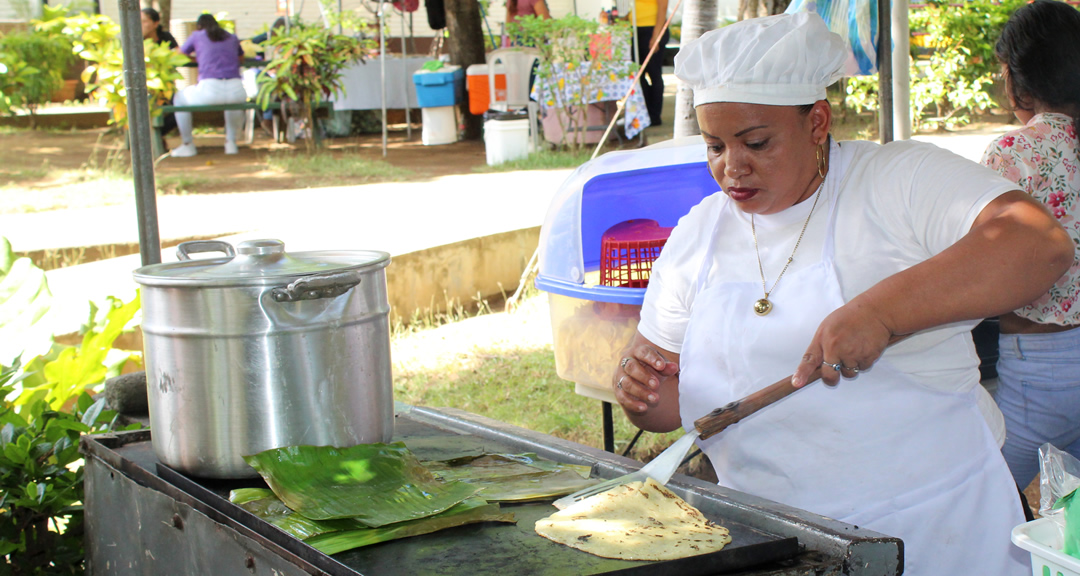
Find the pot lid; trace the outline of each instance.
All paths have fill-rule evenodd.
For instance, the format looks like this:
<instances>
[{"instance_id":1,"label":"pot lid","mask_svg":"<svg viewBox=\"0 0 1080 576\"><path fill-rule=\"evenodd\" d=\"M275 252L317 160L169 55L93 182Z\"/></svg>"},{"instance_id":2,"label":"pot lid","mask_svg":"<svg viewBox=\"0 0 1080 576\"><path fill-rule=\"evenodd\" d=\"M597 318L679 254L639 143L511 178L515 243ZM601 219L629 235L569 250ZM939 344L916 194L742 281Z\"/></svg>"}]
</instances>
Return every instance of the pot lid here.
<instances>
[{"instance_id":1,"label":"pot lid","mask_svg":"<svg viewBox=\"0 0 1080 576\"><path fill-rule=\"evenodd\" d=\"M298 277L364 268L378 269L389 265L390 256L387 252L360 250L322 251L287 253L281 240L264 239L241 242L235 247L225 241L199 241L182 243L177 248L177 256L181 261L144 266L134 271L134 279L141 284L150 286L189 285L227 286L232 285L260 285ZM222 252L227 255L223 258L189 259L192 253Z\"/></svg>"}]
</instances>

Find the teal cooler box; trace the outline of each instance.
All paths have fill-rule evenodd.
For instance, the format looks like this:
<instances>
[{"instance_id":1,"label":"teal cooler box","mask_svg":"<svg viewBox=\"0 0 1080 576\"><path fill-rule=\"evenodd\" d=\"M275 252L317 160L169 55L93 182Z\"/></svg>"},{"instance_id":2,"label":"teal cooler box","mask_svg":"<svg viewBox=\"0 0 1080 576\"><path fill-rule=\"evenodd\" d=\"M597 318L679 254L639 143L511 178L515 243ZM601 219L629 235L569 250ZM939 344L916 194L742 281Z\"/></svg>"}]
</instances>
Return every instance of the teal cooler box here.
<instances>
[{"instance_id":1,"label":"teal cooler box","mask_svg":"<svg viewBox=\"0 0 1080 576\"><path fill-rule=\"evenodd\" d=\"M456 104L464 100L465 72L460 66L451 65L432 71L422 69L413 74L418 103L422 113L422 141L424 145L450 144L457 141L458 128Z\"/></svg>"}]
</instances>

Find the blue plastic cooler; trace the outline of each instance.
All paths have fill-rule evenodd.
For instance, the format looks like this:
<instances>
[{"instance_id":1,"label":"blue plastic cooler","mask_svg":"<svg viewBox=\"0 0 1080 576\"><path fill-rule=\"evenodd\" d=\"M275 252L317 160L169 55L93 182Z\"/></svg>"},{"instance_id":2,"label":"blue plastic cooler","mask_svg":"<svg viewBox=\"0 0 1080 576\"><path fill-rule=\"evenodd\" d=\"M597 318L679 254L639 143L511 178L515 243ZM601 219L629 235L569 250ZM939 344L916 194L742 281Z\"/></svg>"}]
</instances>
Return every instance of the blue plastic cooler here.
<instances>
[{"instance_id":1,"label":"blue plastic cooler","mask_svg":"<svg viewBox=\"0 0 1080 576\"><path fill-rule=\"evenodd\" d=\"M447 106L452 106L464 99L465 72L460 66L452 65L443 67L435 71L419 70L412 75L416 90L419 108L427 108Z\"/></svg>"}]
</instances>

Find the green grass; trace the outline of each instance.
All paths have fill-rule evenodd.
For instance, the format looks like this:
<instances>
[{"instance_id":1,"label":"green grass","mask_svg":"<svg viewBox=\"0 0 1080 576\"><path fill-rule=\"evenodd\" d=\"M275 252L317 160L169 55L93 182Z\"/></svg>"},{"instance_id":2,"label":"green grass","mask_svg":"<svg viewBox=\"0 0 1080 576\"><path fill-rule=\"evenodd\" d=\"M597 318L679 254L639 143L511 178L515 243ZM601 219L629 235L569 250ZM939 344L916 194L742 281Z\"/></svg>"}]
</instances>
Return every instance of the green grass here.
<instances>
[{"instance_id":1,"label":"green grass","mask_svg":"<svg viewBox=\"0 0 1080 576\"><path fill-rule=\"evenodd\" d=\"M586 147L576 152L563 150L550 151L545 150L534 153L526 157L493 166L483 165L474 168L474 172L488 173L493 172L501 172L525 170L546 170L572 168L576 168L590 159L593 149L592 147Z\"/></svg>"},{"instance_id":2,"label":"green grass","mask_svg":"<svg viewBox=\"0 0 1080 576\"><path fill-rule=\"evenodd\" d=\"M542 348L495 349L477 348L472 353L482 360L475 366L462 369L448 364L429 371L395 377L395 399L412 405L432 407L453 407L517 426L599 448L603 439L601 402L578 395L574 391L574 384L559 378L556 373L554 354L550 346ZM639 458L663 448L681 434L645 434L635 447L631 457ZM637 430L616 407L615 422L616 449L621 452Z\"/></svg>"},{"instance_id":3,"label":"green grass","mask_svg":"<svg viewBox=\"0 0 1080 576\"><path fill-rule=\"evenodd\" d=\"M184 194L195 192L201 187L205 186L211 182L208 178L183 173L179 174L158 176L155 181L158 192L164 194Z\"/></svg>"},{"instance_id":4,"label":"green grass","mask_svg":"<svg viewBox=\"0 0 1080 576\"><path fill-rule=\"evenodd\" d=\"M300 152L287 152L270 154L266 160L268 168L274 171L309 178L313 185L347 182L356 184L393 181L403 181L411 175L410 171L398 168L382 160L371 160L353 153L334 154L327 151L320 151L310 155Z\"/></svg>"},{"instance_id":5,"label":"green grass","mask_svg":"<svg viewBox=\"0 0 1080 576\"><path fill-rule=\"evenodd\" d=\"M8 186L28 180L39 180L48 177L53 170L50 166L48 160L46 159L42 161L42 165L36 168L31 168L9 171L0 169L0 182L2 182L2 186Z\"/></svg>"},{"instance_id":6,"label":"green grass","mask_svg":"<svg viewBox=\"0 0 1080 576\"><path fill-rule=\"evenodd\" d=\"M397 327L392 337L392 357L394 361L394 400L417 406L457 408L513 425L598 448L603 448L602 405L600 401L575 394L575 385L557 376L553 347L539 334L547 333L550 319L545 294L530 290L513 313L493 313L482 304L478 313L459 306L453 307L435 321L424 321L430 314L415 315L407 331ZM664 434L645 433L628 455L646 462L680 436L681 432ZM614 412L616 450L621 454L637 431L616 405ZM698 475L708 465L699 457L683 472Z\"/></svg>"}]
</instances>

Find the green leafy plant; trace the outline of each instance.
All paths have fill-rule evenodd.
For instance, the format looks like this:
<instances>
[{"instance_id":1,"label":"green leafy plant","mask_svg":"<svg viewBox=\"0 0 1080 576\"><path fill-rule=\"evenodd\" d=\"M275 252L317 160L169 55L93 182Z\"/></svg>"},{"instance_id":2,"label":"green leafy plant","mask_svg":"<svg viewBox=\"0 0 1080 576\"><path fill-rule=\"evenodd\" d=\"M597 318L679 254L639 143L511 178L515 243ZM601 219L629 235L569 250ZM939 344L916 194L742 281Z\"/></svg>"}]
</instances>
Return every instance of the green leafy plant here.
<instances>
[{"instance_id":1,"label":"green leafy plant","mask_svg":"<svg viewBox=\"0 0 1080 576\"><path fill-rule=\"evenodd\" d=\"M16 53L8 51L0 51L0 115L6 116L16 112L22 102L22 95L34 81L34 76L38 73L38 69L18 57Z\"/></svg>"},{"instance_id":2,"label":"green leafy plant","mask_svg":"<svg viewBox=\"0 0 1080 576\"><path fill-rule=\"evenodd\" d=\"M63 39L39 30L29 30L0 35L0 62L9 72L1 82L5 104L0 105L0 110L12 111L22 109L29 112L31 127L36 126L36 114L39 106L50 101L62 84L64 71L69 67L73 59L69 46Z\"/></svg>"},{"instance_id":3,"label":"green leafy plant","mask_svg":"<svg viewBox=\"0 0 1080 576\"><path fill-rule=\"evenodd\" d=\"M29 259L16 257L7 239L0 236L0 365L9 363L28 349L35 354L48 350L53 338L39 322L51 307L52 299L44 272Z\"/></svg>"},{"instance_id":4,"label":"green leafy plant","mask_svg":"<svg viewBox=\"0 0 1080 576\"><path fill-rule=\"evenodd\" d=\"M911 12L911 29L919 34L921 46L912 45L911 88L911 115L914 127L918 129L927 125L951 128L971 122L971 115L991 108L995 103L991 95L998 64L994 55L994 45L1007 19L1025 0L973 0L956 6L943 0L931 0L927 5ZM877 111L877 75L848 79L846 86L846 103L858 110Z\"/></svg>"},{"instance_id":5,"label":"green leafy plant","mask_svg":"<svg viewBox=\"0 0 1080 576\"><path fill-rule=\"evenodd\" d=\"M51 13L51 18L44 19L36 24L38 29L54 31L58 29L69 39L70 50L89 63L82 73L82 79L86 84L91 97L106 105L112 112L111 123L124 126L127 120L127 93L124 85L123 66L123 55L119 36L121 27L106 16L80 13L73 16ZM156 104L170 100L175 92L176 81L182 77L179 67L190 62L189 58L151 40L144 40L144 49L147 86L152 114L158 114Z\"/></svg>"},{"instance_id":6,"label":"green leafy plant","mask_svg":"<svg viewBox=\"0 0 1080 576\"><path fill-rule=\"evenodd\" d=\"M80 435L116 428L116 414L104 409L104 398L96 400L91 396L106 378L119 372L124 360L108 365L113 342L131 319L140 304L137 298L126 305L114 299L101 320L93 307L79 347L54 346L52 351L22 366L18 356L9 368L0 366L0 554L6 558L0 565L0 573L27 575L81 574L83 570L83 469L78 447Z\"/></svg>"},{"instance_id":7,"label":"green leafy plant","mask_svg":"<svg viewBox=\"0 0 1080 576\"><path fill-rule=\"evenodd\" d=\"M638 66L628 59L632 31L628 22L623 21L601 28L600 23L571 14L557 19L543 19L533 16L520 17L508 26L508 34L522 45L539 50L540 58L536 73L537 80L548 88L540 95L547 106L557 109L556 116L563 134L561 143L575 150L584 144L587 110L590 102L597 100L598 85L609 76L634 75Z\"/></svg>"},{"instance_id":8,"label":"green leafy plant","mask_svg":"<svg viewBox=\"0 0 1080 576\"><path fill-rule=\"evenodd\" d=\"M114 342L141 307L138 295L132 301L126 304L116 298L109 298L109 308L101 312L92 302L88 323L83 328L83 339L79 347L56 346L46 355L34 359L28 365L28 370L35 372L22 381L22 390L15 402L16 406L29 405L42 400L52 409L58 410L69 404L72 399L100 384L108 377L118 375L129 355L123 355L119 360L109 361ZM103 320L97 319L100 314L104 316Z\"/></svg>"},{"instance_id":9,"label":"green leafy plant","mask_svg":"<svg viewBox=\"0 0 1080 576\"><path fill-rule=\"evenodd\" d=\"M307 126L314 128L314 109L320 105L324 99L336 92L344 91L342 77L344 69L353 62L362 61L370 42L349 36L335 33L326 27L295 22L285 31L281 31L267 40L265 45L271 48L274 55L258 79L257 102L266 110L274 99L298 103L300 107L300 113ZM313 139L308 137L305 141L308 152L312 152L314 147Z\"/></svg>"},{"instance_id":10,"label":"green leafy plant","mask_svg":"<svg viewBox=\"0 0 1080 576\"><path fill-rule=\"evenodd\" d=\"M108 430L114 427L115 413L104 410L104 398L94 401L88 394L82 393L70 411L53 410L43 401L37 401L19 410L7 399L15 393L20 368L17 362L15 366L0 370L0 502L0 555L6 556L3 565L13 575L83 574L83 469L78 441L82 434Z\"/></svg>"}]
</instances>

